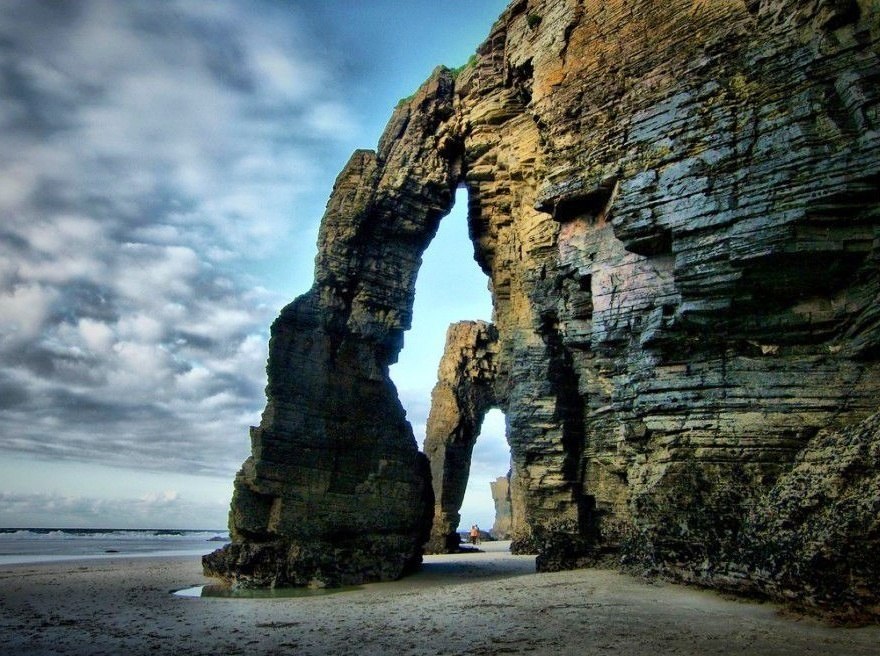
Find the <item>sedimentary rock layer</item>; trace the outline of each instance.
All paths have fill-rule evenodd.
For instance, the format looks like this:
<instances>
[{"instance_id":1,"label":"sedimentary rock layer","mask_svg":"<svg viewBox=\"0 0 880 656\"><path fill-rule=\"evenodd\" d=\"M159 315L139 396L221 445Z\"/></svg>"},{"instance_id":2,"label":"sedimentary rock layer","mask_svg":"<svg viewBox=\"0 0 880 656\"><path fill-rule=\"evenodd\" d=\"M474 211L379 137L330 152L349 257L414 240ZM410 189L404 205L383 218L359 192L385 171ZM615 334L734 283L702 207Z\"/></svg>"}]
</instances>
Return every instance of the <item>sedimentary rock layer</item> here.
<instances>
[{"instance_id":1,"label":"sedimentary rock layer","mask_svg":"<svg viewBox=\"0 0 880 656\"><path fill-rule=\"evenodd\" d=\"M495 391L496 375L497 333L493 325L480 321L464 321L452 325L448 328L444 353L439 366L437 382L432 392L431 407L427 422L424 449L430 462L435 502L433 524L426 550L433 553L456 552L459 546L458 527L461 519L459 512L467 485L472 451L487 411L499 404Z\"/></svg>"},{"instance_id":2,"label":"sedimentary rock layer","mask_svg":"<svg viewBox=\"0 0 880 656\"><path fill-rule=\"evenodd\" d=\"M512 513L510 494L510 480L509 475L498 478L494 481L490 483L491 492L495 509L495 518L491 533L494 538L498 540L506 540L510 538L511 531Z\"/></svg>"},{"instance_id":3,"label":"sedimentary rock layer","mask_svg":"<svg viewBox=\"0 0 880 656\"><path fill-rule=\"evenodd\" d=\"M880 74L878 5L868 0L517 0L504 12L472 63L460 71L438 69L416 96L396 109L376 153L359 152L339 179L322 226L315 287L282 313L273 330L267 410L254 436L254 453L237 480L231 553L281 541L295 570L300 536L354 540L362 551L393 536L408 547L377 548L375 558L401 563L390 573L416 561L430 502L425 469L386 374L409 322L418 259L461 183L469 192L469 224L478 262L491 279L497 342L494 401L506 412L512 459L511 495L515 549L540 551L539 565L550 570L604 560L713 585L786 596L799 593L819 606L837 598L854 613L877 614L878 589L856 590L880 568L868 548L877 535L849 522L805 528L802 538L825 544L823 557L842 564L837 579L853 589L841 597L800 552L803 565L792 569L780 558L758 557L773 532L755 519L764 511L796 525L804 517L790 500L801 475L837 481L832 458L809 460L819 436L842 435L877 410L880 396ZM215 569L239 579L247 567L232 563ZM378 504L386 481L395 488L393 505ZM845 492L864 501L862 486ZM877 471L870 457L861 467Z\"/></svg>"}]
</instances>

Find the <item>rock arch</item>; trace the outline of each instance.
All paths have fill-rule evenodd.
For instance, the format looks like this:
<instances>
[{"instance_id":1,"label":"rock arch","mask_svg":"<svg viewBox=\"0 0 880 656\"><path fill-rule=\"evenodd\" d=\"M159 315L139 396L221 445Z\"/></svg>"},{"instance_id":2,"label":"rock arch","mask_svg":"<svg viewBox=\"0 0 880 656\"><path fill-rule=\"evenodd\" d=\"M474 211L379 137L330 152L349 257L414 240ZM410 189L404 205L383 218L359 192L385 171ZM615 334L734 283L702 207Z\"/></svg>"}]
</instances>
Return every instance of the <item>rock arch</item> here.
<instances>
[{"instance_id":1,"label":"rock arch","mask_svg":"<svg viewBox=\"0 0 880 656\"><path fill-rule=\"evenodd\" d=\"M433 524L426 551L430 553L451 553L458 550L459 538L457 531L460 521L459 513L467 484L472 452L487 410L500 406L496 390L497 372L498 335L494 325L481 321L463 321L449 325L445 347L438 371L438 380L432 392L424 449L430 463L435 503Z\"/></svg>"},{"instance_id":2,"label":"rock arch","mask_svg":"<svg viewBox=\"0 0 880 656\"><path fill-rule=\"evenodd\" d=\"M252 454L236 477L230 517L232 544L205 559L205 571L244 586L341 585L396 578L418 565L430 527L433 504L428 463L418 448L387 371L401 349L402 334L410 326L415 280L421 254L435 233L440 219L450 210L461 175L461 148L454 136L443 137L441 126L453 115L453 80L449 71L441 68L423 85L414 99L396 110L376 151L357 151L337 179L321 225L314 286L283 310L272 326L268 366L267 403L260 426L251 430Z\"/></svg>"},{"instance_id":3,"label":"rock arch","mask_svg":"<svg viewBox=\"0 0 880 656\"><path fill-rule=\"evenodd\" d=\"M799 599L806 605L877 615L880 569L876 527L877 419L880 390L880 118L880 14L871 2L774 0L694 4L691 0L613 3L532 0L510 3L472 63L460 72L438 69L416 95L396 108L376 152L358 151L338 179L322 224L314 287L285 309L272 327L266 411L252 435L253 453L238 475L230 517L233 544L205 560L206 571L245 584L335 584L399 576L418 562L432 517L431 477L387 375L409 323L418 260L462 180L469 190L469 227L478 262L491 281L497 342L495 394L506 411L512 460L511 499L520 519L513 544L538 551L542 568L578 566L600 558L711 586ZM819 577L812 563L834 563L834 577ZM774 524L759 517L770 506L786 515Z\"/></svg>"}]
</instances>

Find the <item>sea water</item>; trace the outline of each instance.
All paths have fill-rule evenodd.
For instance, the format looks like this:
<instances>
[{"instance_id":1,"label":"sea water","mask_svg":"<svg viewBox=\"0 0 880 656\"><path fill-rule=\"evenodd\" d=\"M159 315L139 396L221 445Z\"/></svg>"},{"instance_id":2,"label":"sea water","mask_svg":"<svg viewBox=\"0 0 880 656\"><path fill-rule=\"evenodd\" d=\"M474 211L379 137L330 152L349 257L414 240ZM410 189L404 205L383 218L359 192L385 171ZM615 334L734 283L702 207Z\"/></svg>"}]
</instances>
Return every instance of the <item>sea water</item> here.
<instances>
[{"instance_id":1,"label":"sea water","mask_svg":"<svg viewBox=\"0 0 880 656\"><path fill-rule=\"evenodd\" d=\"M254 599L310 598L348 592L363 589L363 586L348 586L332 588L313 588L303 587L240 589L235 589L225 585L211 584L181 589L173 592L176 596L192 598Z\"/></svg>"},{"instance_id":2,"label":"sea water","mask_svg":"<svg viewBox=\"0 0 880 656\"><path fill-rule=\"evenodd\" d=\"M52 528L0 528L0 565L94 558L149 556L195 556L207 554L228 542L228 533L224 530L109 529Z\"/></svg>"}]
</instances>

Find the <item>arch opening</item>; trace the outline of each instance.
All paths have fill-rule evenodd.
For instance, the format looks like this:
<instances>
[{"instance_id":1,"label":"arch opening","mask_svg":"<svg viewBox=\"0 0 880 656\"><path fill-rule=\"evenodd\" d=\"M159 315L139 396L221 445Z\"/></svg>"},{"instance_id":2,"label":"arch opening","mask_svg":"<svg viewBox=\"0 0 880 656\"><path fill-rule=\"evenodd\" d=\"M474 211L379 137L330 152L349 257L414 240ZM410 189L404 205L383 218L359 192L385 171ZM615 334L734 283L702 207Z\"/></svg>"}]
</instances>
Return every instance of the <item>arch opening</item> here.
<instances>
[{"instance_id":1,"label":"arch opening","mask_svg":"<svg viewBox=\"0 0 880 656\"><path fill-rule=\"evenodd\" d=\"M447 551L457 549L460 511L464 503L466 528L475 523L487 529L494 524L494 508L489 484L509 472L510 460L503 415L496 408L494 355L497 351L497 333L491 322L493 310L488 278L478 263L468 224L470 211L466 186L461 185L456 191L454 204L449 214L441 220L436 234L424 252L416 280L411 329L405 333L403 347L396 363L388 370L416 437L430 461L435 500L434 527L427 551ZM484 435L474 452L478 434ZM465 492L470 480L471 491Z\"/></svg>"},{"instance_id":2,"label":"arch opening","mask_svg":"<svg viewBox=\"0 0 880 656\"><path fill-rule=\"evenodd\" d=\"M481 270L474 257L474 246L468 235L468 200L466 187L460 186L456 191L454 204L449 214L441 220L435 236L423 254L416 281L411 327L404 335L404 344L396 363L390 366L389 371L418 443L424 444L432 388L437 380L437 368L443 355L448 327L456 321L467 320L492 321L493 305L486 274Z\"/></svg>"},{"instance_id":3,"label":"arch opening","mask_svg":"<svg viewBox=\"0 0 880 656\"><path fill-rule=\"evenodd\" d=\"M503 411L498 408L492 408L485 415L473 448L466 488L459 512L461 518L458 528L459 533L465 532L473 525L479 526L482 531L489 532L495 539L506 539L510 538L512 515L509 481L511 470L511 456L506 434L506 420Z\"/></svg>"}]
</instances>

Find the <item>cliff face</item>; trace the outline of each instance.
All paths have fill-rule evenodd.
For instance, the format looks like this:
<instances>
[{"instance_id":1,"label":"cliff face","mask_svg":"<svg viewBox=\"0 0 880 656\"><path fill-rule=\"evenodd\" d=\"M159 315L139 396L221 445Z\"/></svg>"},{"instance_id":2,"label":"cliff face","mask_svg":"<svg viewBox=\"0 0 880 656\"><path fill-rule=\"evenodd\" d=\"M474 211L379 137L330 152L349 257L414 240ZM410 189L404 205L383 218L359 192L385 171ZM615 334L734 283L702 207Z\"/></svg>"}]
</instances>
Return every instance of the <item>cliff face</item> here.
<instances>
[{"instance_id":1,"label":"cliff face","mask_svg":"<svg viewBox=\"0 0 880 656\"><path fill-rule=\"evenodd\" d=\"M492 403L506 411L512 457L511 495L514 548L540 551L539 566L549 569L587 564L599 558L717 586L788 596L877 614L877 589L850 583L831 590L804 549L796 569L778 555L778 524L799 525L809 514L793 488L842 489L834 455L838 442L874 454L879 437L875 423L849 429L878 409L880 394L880 113L877 4L866 0L605 0L521 0L510 4L472 64L458 74L439 68L413 99L396 109L376 152L357 152L335 186L321 232L314 288L283 311L272 329L267 409L253 436L254 452L237 479L231 519L234 545L208 562L207 570L239 580L250 575L254 549L286 554L283 580L310 580L327 570L346 570L340 580L356 579L365 559L396 564L370 569L371 576L388 576L416 563L431 505L428 476L387 374L408 325L418 261L461 182L469 191L469 224L477 259L492 281L496 346ZM877 502L865 499L879 464L866 455L847 474L846 496L858 500L802 531L856 580L876 583L878 564L864 549L877 542ZM349 566L300 557L301 539L314 537L364 555Z\"/></svg>"}]
</instances>

